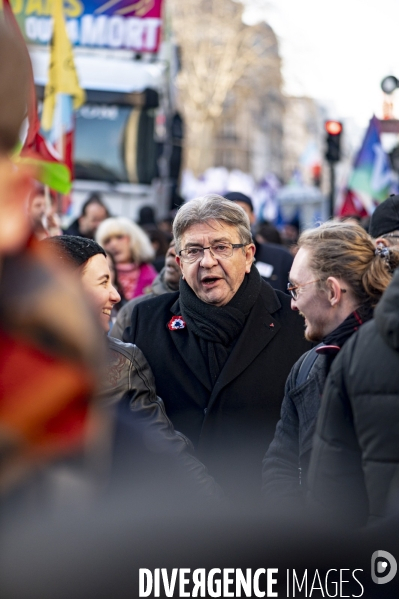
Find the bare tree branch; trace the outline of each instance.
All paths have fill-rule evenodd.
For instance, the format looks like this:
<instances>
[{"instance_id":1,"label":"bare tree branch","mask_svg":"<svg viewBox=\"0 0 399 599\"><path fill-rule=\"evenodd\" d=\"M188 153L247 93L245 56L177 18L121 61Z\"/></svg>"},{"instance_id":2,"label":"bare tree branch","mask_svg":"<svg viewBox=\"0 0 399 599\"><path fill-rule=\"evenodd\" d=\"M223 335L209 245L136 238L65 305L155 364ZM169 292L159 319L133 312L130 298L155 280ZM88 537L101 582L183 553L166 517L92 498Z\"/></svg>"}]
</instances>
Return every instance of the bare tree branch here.
<instances>
[{"instance_id":1,"label":"bare tree branch","mask_svg":"<svg viewBox=\"0 0 399 599\"><path fill-rule=\"evenodd\" d=\"M238 94L247 95L251 88L254 94L281 80L280 59L278 53L276 39L270 28L256 26L250 27L242 23L243 5L232 0L169 0L173 32L182 52L182 68L177 80L181 104L188 130L187 148L189 153L186 159L187 165L197 172L212 164L214 149L214 140L209 137L215 134L217 122L223 112L227 97L236 87ZM195 139L196 152L191 152L190 147Z\"/></svg>"}]
</instances>

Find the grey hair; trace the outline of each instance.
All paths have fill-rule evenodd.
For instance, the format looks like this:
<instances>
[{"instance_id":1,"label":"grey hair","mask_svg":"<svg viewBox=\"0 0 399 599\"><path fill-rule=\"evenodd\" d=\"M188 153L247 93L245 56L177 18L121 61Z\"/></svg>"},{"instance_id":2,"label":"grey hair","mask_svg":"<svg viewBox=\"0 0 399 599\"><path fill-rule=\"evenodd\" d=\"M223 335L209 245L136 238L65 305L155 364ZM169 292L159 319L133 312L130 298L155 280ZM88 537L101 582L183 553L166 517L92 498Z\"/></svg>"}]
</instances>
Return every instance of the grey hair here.
<instances>
[{"instance_id":1,"label":"grey hair","mask_svg":"<svg viewBox=\"0 0 399 599\"><path fill-rule=\"evenodd\" d=\"M213 220L225 223L236 228L240 238L240 242L244 244L248 244L252 243L252 237L249 219L244 210L234 202L216 194L209 194L192 200L181 206L173 222L173 232L176 244L176 252L178 253L181 249L181 242L184 232L193 225L207 222Z\"/></svg>"}]
</instances>

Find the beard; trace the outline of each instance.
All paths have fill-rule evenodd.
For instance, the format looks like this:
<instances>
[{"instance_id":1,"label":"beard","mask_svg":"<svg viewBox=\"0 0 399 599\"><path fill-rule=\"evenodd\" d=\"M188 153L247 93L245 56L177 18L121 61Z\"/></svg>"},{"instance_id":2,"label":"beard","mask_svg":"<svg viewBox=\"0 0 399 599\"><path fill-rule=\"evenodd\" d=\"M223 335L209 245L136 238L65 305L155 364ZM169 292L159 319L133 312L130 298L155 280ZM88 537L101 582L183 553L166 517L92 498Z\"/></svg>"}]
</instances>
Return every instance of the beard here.
<instances>
[{"instance_id":1,"label":"beard","mask_svg":"<svg viewBox=\"0 0 399 599\"><path fill-rule=\"evenodd\" d=\"M305 322L305 337L308 341L317 343L321 342L324 336L325 323L321 322L313 322L311 325L302 312L300 312L300 315L304 318Z\"/></svg>"},{"instance_id":2,"label":"beard","mask_svg":"<svg viewBox=\"0 0 399 599\"><path fill-rule=\"evenodd\" d=\"M309 341L319 343L322 341L323 337L322 333L318 331L314 331L313 329L309 330L308 331L308 327L305 331L305 338Z\"/></svg>"}]
</instances>

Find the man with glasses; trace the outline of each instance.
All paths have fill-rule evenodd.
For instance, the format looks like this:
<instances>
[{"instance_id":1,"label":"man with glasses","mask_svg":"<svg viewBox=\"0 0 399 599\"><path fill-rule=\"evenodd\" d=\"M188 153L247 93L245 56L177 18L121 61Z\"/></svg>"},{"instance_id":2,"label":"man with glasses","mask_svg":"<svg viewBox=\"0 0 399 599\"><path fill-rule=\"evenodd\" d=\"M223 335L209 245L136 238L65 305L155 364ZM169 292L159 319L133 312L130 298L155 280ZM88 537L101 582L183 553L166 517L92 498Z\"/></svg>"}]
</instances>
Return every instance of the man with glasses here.
<instances>
[{"instance_id":1,"label":"man with glasses","mask_svg":"<svg viewBox=\"0 0 399 599\"><path fill-rule=\"evenodd\" d=\"M391 269L393 265L393 253L386 248L377 248L369 235L357 224L328 222L315 229L305 231L298 240L299 249L291 268L288 289L291 295L291 307L305 318L305 338L319 345L300 358L293 367L287 380L284 399L274 439L264 459L263 480L263 492L266 499L279 505L303 500L306 493L307 474L316 422L326 378L335 357L342 347L364 322L371 319L374 308L391 279Z\"/></svg>"},{"instance_id":2,"label":"man with glasses","mask_svg":"<svg viewBox=\"0 0 399 599\"><path fill-rule=\"evenodd\" d=\"M180 291L142 302L134 309L130 328L125 331L124 340L136 343L144 353L154 373L158 392L164 401L167 413L175 427L190 438L210 472L227 493L239 500L260 496L262 458L273 435L284 393L284 383L292 365L309 346L303 337L303 325L298 315L290 310L290 299L286 294L276 292L263 280L253 264L254 250L249 220L243 209L232 202L215 194L189 201L179 209L173 225L177 258L182 274Z\"/></svg>"}]
</instances>

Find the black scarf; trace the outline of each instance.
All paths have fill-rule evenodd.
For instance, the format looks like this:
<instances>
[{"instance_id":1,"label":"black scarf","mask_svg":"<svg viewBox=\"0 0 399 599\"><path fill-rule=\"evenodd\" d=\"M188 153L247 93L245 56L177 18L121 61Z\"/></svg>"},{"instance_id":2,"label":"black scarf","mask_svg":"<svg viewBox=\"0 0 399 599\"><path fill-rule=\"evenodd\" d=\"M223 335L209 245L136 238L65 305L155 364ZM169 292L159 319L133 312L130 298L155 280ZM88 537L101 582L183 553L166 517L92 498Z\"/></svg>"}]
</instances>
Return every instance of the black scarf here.
<instances>
[{"instance_id":1,"label":"black scarf","mask_svg":"<svg viewBox=\"0 0 399 599\"><path fill-rule=\"evenodd\" d=\"M261 278L256 267L252 266L250 273L246 275L240 287L229 303L224 306L218 307L205 303L197 297L185 280L180 279L180 297L179 301L182 315L190 332L194 333L198 338L201 350L209 370L211 382L213 386L227 360L235 341L238 337L259 294L261 286Z\"/></svg>"},{"instance_id":2,"label":"black scarf","mask_svg":"<svg viewBox=\"0 0 399 599\"><path fill-rule=\"evenodd\" d=\"M323 338L323 343L327 346L337 346L341 349L344 344L358 329L363 323L369 320L373 317L373 309L368 305L364 305L354 311L333 331ZM327 353L325 365L325 374L327 376L334 360L338 352Z\"/></svg>"},{"instance_id":3,"label":"black scarf","mask_svg":"<svg viewBox=\"0 0 399 599\"><path fill-rule=\"evenodd\" d=\"M365 322L369 320L373 317L373 309L366 305L367 306L362 306L351 313L335 330L330 333L322 340L325 345L335 345L341 348L343 345L352 334L357 331L360 326Z\"/></svg>"}]
</instances>

